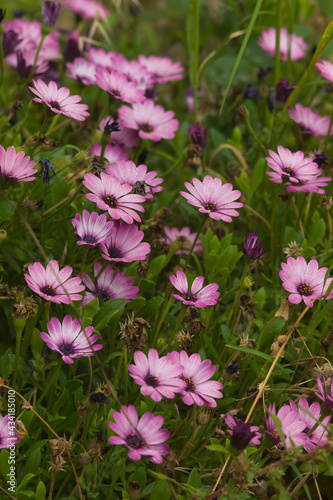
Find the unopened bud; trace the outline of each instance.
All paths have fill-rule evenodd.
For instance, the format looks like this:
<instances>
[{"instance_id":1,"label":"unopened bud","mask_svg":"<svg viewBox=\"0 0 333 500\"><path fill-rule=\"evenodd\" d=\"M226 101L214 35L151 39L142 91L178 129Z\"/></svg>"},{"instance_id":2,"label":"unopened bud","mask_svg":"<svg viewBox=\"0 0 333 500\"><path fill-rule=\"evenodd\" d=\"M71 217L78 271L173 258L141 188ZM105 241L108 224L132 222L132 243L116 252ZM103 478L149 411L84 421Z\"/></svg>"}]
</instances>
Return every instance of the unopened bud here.
<instances>
[{"instance_id":1,"label":"unopened bud","mask_svg":"<svg viewBox=\"0 0 333 500\"><path fill-rule=\"evenodd\" d=\"M130 500L136 500L140 497L141 491L141 485L139 482L135 481L130 481L129 484L129 492Z\"/></svg>"},{"instance_id":2,"label":"unopened bud","mask_svg":"<svg viewBox=\"0 0 333 500\"><path fill-rule=\"evenodd\" d=\"M236 109L236 120L240 123L244 123L248 120L249 116L249 114L247 108L243 105L239 105Z\"/></svg>"},{"instance_id":3,"label":"unopened bud","mask_svg":"<svg viewBox=\"0 0 333 500\"><path fill-rule=\"evenodd\" d=\"M330 210L333 204L333 201L332 197L323 196L322 201L322 205L325 210L328 211Z\"/></svg>"}]
</instances>

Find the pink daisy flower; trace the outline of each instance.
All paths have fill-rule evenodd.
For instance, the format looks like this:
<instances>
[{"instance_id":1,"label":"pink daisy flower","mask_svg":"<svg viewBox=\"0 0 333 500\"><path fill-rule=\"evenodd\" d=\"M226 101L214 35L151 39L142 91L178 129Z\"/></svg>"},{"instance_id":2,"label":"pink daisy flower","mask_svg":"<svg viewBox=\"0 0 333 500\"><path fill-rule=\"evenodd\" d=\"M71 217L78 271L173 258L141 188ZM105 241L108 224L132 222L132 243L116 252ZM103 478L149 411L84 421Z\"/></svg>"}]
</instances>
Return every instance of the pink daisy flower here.
<instances>
[{"instance_id":1,"label":"pink daisy flower","mask_svg":"<svg viewBox=\"0 0 333 500\"><path fill-rule=\"evenodd\" d=\"M155 349L149 349L148 357L142 352L137 350L134 354L134 364L130 364L128 368L130 375L134 378L134 382L142 387L140 391L142 395L151 397L156 402L161 401L163 396L170 399L174 398L175 394L180 392L186 387L186 383L178 376L183 372L183 368L180 363L172 362L172 360L164 356L161 359Z\"/></svg>"},{"instance_id":2,"label":"pink daisy flower","mask_svg":"<svg viewBox=\"0 0 333 500\"><path fill-rule=\"evenodd\" d=\"M317 377L317 388L319 391L319 393L315 393L316 396L323 401L323 404L332 411L333 409L333 378L331 378L329 392L328 390L327 383L327 379L323 375L321 380L321 377Z\"/></svg>"},{"instance_id":3,"label":"pink daisy flower","mask_svg":"<svg viewBox=\"0 0 333 500\"><path fill-rule=\"evenodd\" d=\"M84 306L96 298L98 298L101 305L111 299L124 298L128 304L131 299L138 297L139 287L137 286L133 286L134 279L130 277L125 277L125 272L120 272L114 275L114 271L111 266L107 266L99 275L102 265L97 261L94 266L94 281L91 280L89 276L85 273L82 274L82 279L84 283L91 292L86 292L82 305Z\"/></svg>"},{"instance_id":4,"label":"pink daisy flower","mask_svg":"<svg viewBox=\"0 0 333 500\"><path fill-rule=\"evenodd\" d=\"M0 449L11 448L21 441L15 430L17 423L13 420L12 415L8 414L3 417L0 412Z\"/></svg>"},{"instance_id":5,"label":"pink daisy flower","mask_svg":"<svg viewBox=\"0 0 333 500\"><path fill-rule=\"evenodd\" d=\"M153 199L153 193L158 193L164 189L158 185L163 182L163 178L156 178L157 172L153 171L147 173L147 166L143 164L136 166L134 162L130 161L124 161L120 160L116 165L110 165L107 169L107 173L119 180L122 185L125 184L131 186L132 193L140 194L147 199Z\"/></svg>"},{"instance_id":6,"label":"pink daisy flower","mask_svg":"<svg viewBox=\"0 0 333 500\"><path fill-rule=\"evenodd\" d=\"M328 426L331 416L327 416L320 422L321 412L321 408L319 403L314 403L309 406L308 401L303 397L299 399L298 406L290 399L290 407L292 411L298 411L300 420L306 422L306 427L303 432L307 434L308 438L308 442L304 446L305 450L309 452L314 448L319 445L323 446L327 444L328 440L328 434L329 430Z\"/></svg>"},{"instance_id":7,"label":"pink daisy flower","mask_svg":"<svg viewBox=\"0 0 333 500\"><path fill-rule=\"evenodd\" d=\"M97 48L90 47L84 54L89 60L95 64L95 66L99 66L104 67L110 70L112 70L114 63L113 65L113 60L115 53L111 51L110 52L106 52L102 49L101 48L95 49Z\"/></svg>"},{"instance_id":8,"label":"pink daisy flower","mask_svg":"<svg viewBox=\"0 0 333 500\"><path fill-rule=\"evenodd\" d=\"M80 16L86 19L102 19L108 16L109 13L105 6L101 3L97 2L93 0L63 0L64 6L71 10Z\"/></svg>"},{"instance_id":9,"label":"pink daisy flower","mask_svg":"<svg viewBox=\"0 0 333 500\"><path fill-rule=\"evenodd\" d=\"M140 64L145 67L153 74L156 82L159 83L165 83L169 81L173 81L183 79L183 75L184 69L179 62L173 62L170 58L151 55L147 57L143 55L139 55L138 59Z\"/></svg>"},{"instance_id":10,"label":"pink daisy flower","mask_svg":"<svg viewBox=\"0 0 333 500\"><path fill-rule=\"evenodd\" d=\"M101 244L101 249L103 253L102 257L107 260L118 262L131 262L139 260L145 260L147 255L151 250L149 243L142 242L144 235L143 231L140 231L136 225L124 223L120 224L116 221L114 225L115 231L104 244Z\"/></svg>"},{"instance_id":11,"label":"pink daisy flower","mask_svg":"<svg viewBox=\"0 0 333 500\"><path fill-rule=\"evenodd\" d=\"M175 294L172 296L182 301L184 305L192 305L198 308L202 308L208 306L216 305L217 301L216 300L219 296L221 292L217 292L218 284L214 283L202 288L205 277L201 276L198 277L193 281L190 293L188 290L188 281L183 271L177 270L176 276L172 275L170 277L171 284L183 295Z\"/></svg>"},{"instance_id":12,"label":"pink daisy flower","mask_svg":"<svg viewBox=\"0 0 333 500\"><path fill-rule=\"evenodd\" d=\"M291 411L289 405L283 405L279 410L277 414L276 413L275 403L269 405L268 412L264 421L264 425L267 437L272 440L276 444L285 444L286 448L291 448L293 444L297 447L306 445L309 439L307 435L304 431L307 424L303 421L300 420L298 411ZM284 440L282 439L270 414L276 415L279 419L281 423L281 428L284 436Z\"/></svg>"},{"instance_id":13,"label":"pink daisy flower","mask_svg":"<svg viewBox=\"0 0 333 500\"><path fill-rule=\"evenodd\" d=\"M315 66L319 68L320 71L322 76L327 79L333 82L333 64L330 62L326 60L323 60L323 61L316 63Z\"/></svg>"},{"instance_id":14,"label":"pink daisy flower","mask_svg":"<svg viewBox=\"0 0 333 500\"><path fill-rule=\"evenodd\" d=\"M93 193L86 194L86 198L96 203L101 210L107 210L111 218L118 220L122 219L129 224L133 224L133 219L141 223L141 219L136 210L144 213L145 209L139 204L145 202L145 197L135 194L131 194L131 186L123 185L116 179L110 175L107 174L101 171L100 178L91 173L85 174L83 183L87 189Z\"/></svg>"},{"instance_id":15,"label":"pink daisy flower","mask_svg":"<svg viewBox=\"0 0 333 500\"><path fill-rule=\"evenodd\" d=\"M24 156L24 152L16 153L15 147L11 146L6 151L1 144L0 147L0 179L2 183L10 185L19 182L26 182L35 180L36 176L32 175L38 171L34 168L35 162L30 160L30 156Z\"/></svg>"},{"instance_id":16,"label":"pink daisy flower","mask_svg":"<svg viewBox=\"0 0 333 500\"><path fill-rule=\"evenodd\" d=\"M33 67L35 59L36 54L28 49L29 50L20 50L16 52L17 62L16 67L21 78L28 78ZM33 76L39 76L47 72L49 68L49 63L45 60L43 56L39 54L34 71Z\"/></svg>"},{"instance_id":17,"label":"pink daisy flower","mask_svg":"<svg viewBox=\"0 0 333 500\"><path fill-rule=\"evenodd\" d=\"M233 186L229 183L222 185L221 179L217 177L213 179L210 175L206 175L202 181L196 178L192 178L193 185L185 181L185 186L191 194L181 191L180 194L187 199L188 203L197 207L199 207L199 212L207 214L212 218L216 220L222 220L226 222L232 222L232 217L240 214L234 209L243 207L243 203L235 202L241 195L240 190L233 190Z\"/></svg>"},{"instance_id":18,"label":"pink daisy flower","mask_svg":"<svg viewBox=\"0 0 333 500\"><path fill-rule=\"evenodd\" d=\"M306 53L307 45L304 41L303 37L297 36L294 34L289 34L286 28L280 28L280 59L286 61L288 58L288 53L290 49L290 60L294 61L300 59L304 57ZM276 44L276 32L275 28L270 28L267 30L263 30L258 40L258 45L269 55L273 57L275 56Z\"/></svg>"},{"instance_id":19,"label":"pink daisy flower","mask_svg":"<svg viewBox=\"0 0 333 500\"><path fill-rule=\"evenodd\" d=\"M158 464L162 463L162 455L167 455L170 450L168 445L163 443L168 439L170 432L165 429L161 429L164 420L162 416L154 416L152 412L147 412L139 419L136 411L133 405L123 406L121 412L113 411L113 416L115 423L109 421L108 426L119 436L112 436L107 440L112 444L119 444L125 446L128 451L128 457L133 460L140 460L143 455L152 462Z\"/></svg>"},{"instance_id":20,"label":"pink daisy flower","mask_svg":"<svg viewBox=\"0 0 333 500\"><path fill-rule=\"evenodd\" d=\"M312 179L305 180L301 180L296 184L286 183L286 190L289 192L312 192L320 194L325 194L325 190L320 187L326 187L331 178L327 177L319 177L319 176ZM320 174L322 171L320 169Z\"/></svg>"},{"instance_id":21,"label":"pink daisy flower","mask_svg":"<svg viewBox=\"0 0 333 500\"><path fill-rule=\"evenodd\" d=\"M142 103L133 104L132 108L124 105L120 107L118 114L120 123L131 129L138 130L139 137L143 139L150 139L153 141L160 141L162 138L171 139L175 138L175 133L179 128L179 124L178 120L174 119L174 111L169 111L165 112L164 108L159 105L155 106L153 100L149 99Z\"/></svg>"},{"instance_id":22,"label":"pink daisy flower","mask_svg":"<svg viewBox=\"0 0 333 500\"><path fill-rule=\"evenodd\" d=\"M282 285L287 291L291 293L288 298L289 302L294 304L298 304L303 300L307 307L313 307L313 299L319 299L324 296L333 278L328 278L324 286L324 281L327 270L327 266L318 270L318 262L314 259L307 264L304 258L298 255L297 259L288 256L287 263L281 263L282 269L278 274L283 282ZM331 291L326 299L330 299L333 295L333 291Z\"/></svg>"},{"instance_id":23,"label":"pink daisy flower","mask_svg":"<svg viewBox=\"0 0 333 500\"><path fill-rule=\"evenodd\" d=\"M298 103L295 105L295 109L291 108L288 109L288 113L291 118L298 124L303 128L302 132L305 134L310 134L316 136L325 136L328 134L330 123L330 116L321 117L318 113L314 113L309 107L304 107ZM333 135L333 126L331 129L330 135Z\"/></svg>"},{"instance_id":24,"label":"pink daisy flower","mask_svg":"<svg viewBox=\"0 0 333 500\"><path fill-rule=\"evenodd\" d=\"M166 237L165 239L161 238L161 241L165 241L171 246L177 238L181 237L182 238L187 238L180 250L177 251L176 254L186 254L188 255L196 236L196 233L191 233L190 229L187 225L180 230L176 227L170 228L165 225L164 230ZM195 246L192 252L197 252L202 250L201 242L199 237Z\"/></svg>"},{"instance_id":25,"label":"pink daisy flower","mask_svg":"<svg viewBox=\"0 0 333 500\"><path fill-rule=\"evenodd\" d=\"M71 96L69 94L70 92L68 88L64 87L58 88L57 84L52 80L47 86L42 80L32 81L36 88L28 87L32 92L39 97L32 99L35 101L46 105L54 112L58 114L63 114L69 117L80 121L84 121L86 116L91 115L86 111L88 107L86 104L77 104L82 99L79 95Z\"/></svg>"},{"instance_id":26,"label":"pink daisy flower","mask_svg":"<svg viewBox=\"0 0 333 500\"><path fill-rule=\"evenodd\" d=\"M107 92L115 98L123 101L129 103L138 103L142 102L146 100L143 89L138 89L136 83L129 81L126 75L118 73L116 70L110 72L106 69L102 67L98 66L96 69L96 83L99 87Z\"/></svg>"},{"instance_id":27,"label":"pink daisy flower","mask_svg":"<svg viewBox=\"0 0 333 500\"><path fill-rule=\"evenodd\" d=\"M124 148L131 148L137 146L139 143L138 136L137 132L124 126L119 126L120 130L117 132L112 132L110 138L110 144L114 145L118 145ZM106 124L111 124L115 121L112 117L108 116L101 121L99 126L100 130L104 131Z\"/></svg>"},{"instance_id":28,"label":"pink daisy flower","mask_svg":"<svg viewBox=\"0 0 333 500\"><path fill-rule=\"evenodd\" d=\"M184 390L181 391L182 400L187 405L197 404L199 406L206 404L211 407L215 408L217 404L214 398L221 399L223 396L220 391L224 388L221 382L208 380L214 375L216 368L209 359L202 361L200 355L195 353L190 356L183 350L180 352L173 351L173 352L167 354L167 358L177 365L180 363L183 368L180 378L186 382L186 386Z\"/></svg>"},{"instance_id":29,"label":"pink daisy flower","mask_svg":"<svg viewBox=\"0 0 333 500\"><path fill-rule=\"evenodd\" d=\"M95 64L81 57L73 59L75 60L71 64L71 62L66 63L66 67L68 68L68 76L78 81L84 85L88 86L96 83L95 70L96 72Z\"/></svg>"},{"instance_id":30,"label":"pink daisy flower","mask_svg":"<svg viewBox=\"0 0 333 500\"><path fill-rule=\"evenodd\" d=\"M156 81L154 76L146 67L141 65L138 61L134 60L132 61L126 61L126 64L122 65L124 67L117 67L120 72L125 74L128 78L137 84L138 88L144 89L149 89L154 87Z\"/></svg>"},{"instance_id":31,"label":"pink daisy flower","mask_svg":"<svg viewBox=\"0 0 333 500\"><path fill-rule=\"evenodd\" d=\"M52 302L69 304L70 301L81 300L82 296L78 293L85 289L85 286L80 284L81 282L81 278L77 277L69 279L69 277L72 273L73 269L69 265L59 271L59 263L55 260L50 260L45 269L38 261L28 266L29 274L24 275L29 288L45 299Z\"/></svg>"},{"instance_id":32,"label":"pink daisy flower","mask_svg":"<svg viewBox=\"0 0 333 500\"><path fill-rule=\"evenodd\" d=\"M116 144L110 143L106 145L104 152L104 157L108 162L112 164L117 163L121 160L126 161L129 157L129 152L125 150L123 146ZM95 143L90 150L90 155L100 157L102 149L100 143Z\"/></svg>"},{"instance_id":33,"label":"pink daisy flower","mask_svg":"<svg viewBox=\"0 0 333 500\"><path fill-rule=\"evenodd\" d=\"M74 320L69 314L64 317L62 324L57 317L53 317L47 324L48 333L42 332L41 331L40 336L45 342L49 348L61 354L64 362L68 364L73 364L73 358L78 358L82 357L93 356L94 352L103 348L102 344L94 344L100 336L98 334L92 335L94 328L93 326L86 327L83 331L80 319L75 318Z\"/></svg>"},{"instance_id":34,"label":"pink daisy flower","mask_svg":"<svg viewBox=\"0 0 333 500\"><path fill-rule=\"evenodd\" d=\"M233 435L233 431L237 424L237 422L242 422L242 420L236 417L232 417L229 413L226 413L225 422L225 424L230 428L226 431L232 436ZM252 438L250 439L249 444L252 446L260 445L260 439L262 435L258 432L256 432L260 430L258 426L250 426L250 431L254 434Z\"/></svg>"},{"instance_id":35,"label":"pink daisy flower","mask_svg":"<svg viewBox=\"0 0 333 500\"><path fill-rule=\"evenodd\" d=\"M106 241L113 231L114 221L107 221L107 218L105 214L100 215L96 212L89 213L88 211L84 209L82 217L78 212L75 216L75 219L72 219L72 223L75 229L75 233L78 238L77 245L84 245L95 246Z\"/></svg>"},{"instance_id":36,"label":"pink daisy flower","mask_svg":"<svg viewBox=\"0 0 333 500\"><path fill-rule=\"evenodd\" d=\"M317 163L314 162L312 158L305 158L304 153L300 151L293 153L288 149L278 145L278 154L271 150L267 150L271 157L266 157L266 160L270 168L274 169L274 172L266 172L270 177L270 181L281 184L284 181L288 181L297 185L301 181L313 180L321 171L318 167Z\"/></svg>"}]
</instances>

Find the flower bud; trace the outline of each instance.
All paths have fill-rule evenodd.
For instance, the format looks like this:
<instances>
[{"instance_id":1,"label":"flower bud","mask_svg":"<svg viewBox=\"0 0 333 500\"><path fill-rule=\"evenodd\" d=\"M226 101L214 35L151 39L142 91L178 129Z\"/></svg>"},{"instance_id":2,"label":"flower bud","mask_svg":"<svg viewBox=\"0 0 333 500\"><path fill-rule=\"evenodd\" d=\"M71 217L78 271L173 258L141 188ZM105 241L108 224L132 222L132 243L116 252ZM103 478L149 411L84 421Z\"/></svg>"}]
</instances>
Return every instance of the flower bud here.
<instances>
[{"instance_id":1,"label":"flower bud","mask_svg":"<svg viewBox=\"0 0 333 500\"><path fill-rule=\"evenodd\" d=\"M43 21L46 26L54 26L56 22L61 6L59 2L49 1L45 1L42 7L42 9Z\"/></svg>"}]
</instances>

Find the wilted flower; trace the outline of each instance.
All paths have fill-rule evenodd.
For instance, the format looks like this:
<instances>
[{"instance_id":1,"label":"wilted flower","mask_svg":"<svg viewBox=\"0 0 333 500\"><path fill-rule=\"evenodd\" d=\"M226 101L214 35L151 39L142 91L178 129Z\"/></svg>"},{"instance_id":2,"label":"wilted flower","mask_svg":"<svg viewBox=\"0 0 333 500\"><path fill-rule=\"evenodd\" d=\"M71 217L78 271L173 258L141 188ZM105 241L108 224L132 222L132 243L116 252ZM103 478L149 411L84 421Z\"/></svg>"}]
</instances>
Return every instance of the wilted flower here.
<instances>
[{"instance_id":1,"label":"wilted flower","mask_svg":"<svg viewBox=\"0 0 333 500\"><path fill-rule=\"evenodd\" d=\"M41 164L42 170L42 178L46 185L49 185L50 183L50 171L54 172L53 173L54 176L55 174L55 172L53 167L49 159L47 158L41 158L39 161L40 166Z\"/></svg>"},{"instance_id":2,"label":"wilted flower","mask_svg":"<svg viewBox=\"0 0 333 500\"><path fill-rule=\"evenodd\" d=\"M169 446L164 443L169 436L170 432L165 429L160 429L164 422L163 416L155 416L150 412L146 412L139 421L136 410L132 404L127 407L123 405L121 412L113 411L113 416L115 423L109 421L108 426L119 436L111 436L108 441L112 444L119 444L125 446L128 451L128 457L134 460L140 460L142 456L146 456L151 462L159 464L162 463L162 455L167 455L169 452Z\"/></svg>"},{"instance_id":3,"label":"wilted flower","mask_svg":"<svg viewBox=\"0 0 333 500\"><path fill-rule=\"evenodd\" d=\"M257 233L249 233L245 241L242 245L242 250L245 256L248 260L255 260L262 256L266 251L266 249L262 250L261 245L263 244L258 240L258 236Z\"/></svg>"}]
</instances>

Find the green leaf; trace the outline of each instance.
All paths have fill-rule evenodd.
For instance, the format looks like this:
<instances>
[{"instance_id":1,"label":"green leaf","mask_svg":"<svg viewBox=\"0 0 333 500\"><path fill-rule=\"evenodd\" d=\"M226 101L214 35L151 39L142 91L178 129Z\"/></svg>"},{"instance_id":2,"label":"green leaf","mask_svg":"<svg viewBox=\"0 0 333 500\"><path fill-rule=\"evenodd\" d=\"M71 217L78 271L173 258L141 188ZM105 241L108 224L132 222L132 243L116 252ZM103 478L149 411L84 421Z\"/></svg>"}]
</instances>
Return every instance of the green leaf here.
<instances>
[{"instance_id":1,"label":"green leaf","mask_svg":"<svg viewBox=\"0 0 333 500\"><path fill-rule=\"evenodd\" d=\"M0 223L2 223L9 220L15 212L16 204L15 202L11 201L11 204L4 200L0 200Z\"/></svg>"},{"instance_id":2,"label":"green leaf","mask_svg":"<svg viewBox=\"0 0 333 500\"><path fill-rule=\"evenodd\" d=\"M128 478L128 482L133 481L140 483L141 487L144 488L145 488L146 484L146 474L145 469L142 465L137 468L137 470Z\"/></svg>"},{"instance_id":3,"label":"green leaf","mask_svg":"<svg viewBox=\"0 0 333 500\"><path fill-rule=\"evenodd\" d=\"M41 459L41 452L40 448L38 448L32 453L30 455L25 463L25 469L24 467L25 474L27 474L31 473L36 474L37 469L40 465Z\"/></svg>"},{"instance_id":4,"label":"green leaf","mask_svg":"<svg viewBox=\"0 0 333 500\"><path fill-rule=\"evenodd\" d=\"M153 289L155 285L154 281L146 279L142 279L140 285L140 291L141 293L148 290L152 290Z\"/></svg>"},{"instance_id":5,"label":"green leaf","mask_svg":"<svg viewBox=\"0 0 333 500\"><path fill-rule=\"evenodd\" d=\"M239 351L255 355L256 356L261 357L271 362L271 364L274 360L275 359L271 356L265 353L256 350L238 346L226 345L226 347Z\"/></svg>"},{"instance_id":6,"label":"green leaf","mask_svg":"<svg viewBox=\"0 0 333 500\"><path fill-rule=\"evenodd\" d=\"M187 484L192 486L195 488L201 488L201 481L200 476L196 468L193 468L189 476Z\"/></svg>"},{"instance_id":7,"label":"green leaf","mask_svg":"<svg viewBox=\"0 0 333 500\"><path fill-rule=\"evenodd\" d=\"M150 500L168 500L172 497L172 493L168 484L167 480L163 479L157 482L154 487L152 493L150 497Z\"/></svg>"},{"instance_id":8,"label":"green leaf","mask_svg":"<svg viewBox=\"0 0 333 500\"><path fill-rule=\"evenodd\" d=\"M149 266L149 271L148 269L147 277L149 280L155 276L159 275L166 263L166 256L164 255L160 255L152 260Z\"/></svg>"},{"instance_id":9,"label":"green leaf","mask_svg":"<svg viewBox=\"0 0 333 500\"><path fill-rule=\"evenodd\" d=\"M124 299L111 299L105 303L101 306L99 312L96 316L94 320L94 326L96 330L101 330L105 328L111 321L115 321L117 316L118 320L124 309L126 300Z\"/></svg>"},{"instance_id":10,"label":"green leaf","mask_svg":"<svg viewBox=\"0 0 333 500\"><path fill-rule=\"evenodd\" d=\"M83 383L83 381L78 379L71 379L73 380L69 380L65 385L66 390L67 389L69 393L73 393L74 392L81 387L82 387Z\"/></svg>"},{"instance_id":11,"label":"green leaf","mask_svg":"<svg viewBox=\"0 0 333 500\"><path fill-rule=\"evenodd\" d=\"M31 349L34 356L36 357L41 355L44 343L43 339L40 337L40 333L38 329L34 328L31 338L30 342L31 344Z\"/></svg>"},{"instance_id":12,"label":"green leaf","mask_svg":"<svg viewBox=\"0 0 333 500\"><path fill-rule=\"evenodd\" d=\"M45 484L41 481L39 481L36 491L36 495L35 499L38 500L45 500L46 498L46 488Z\"/></svg>"},{"instance_id":13,"label":"green leaf","mask_svg":"<svg viewBox=\"0 0 333 500\"><path fill-rule=\"evenodd\" d=\"M98 298L96 298L86 304L83 308L83 318L94 318L95 316L99 311L101 306L100 305Z\"/></svg>"},{"instance_id":14,"label":"green leaf","mask_svg":"<svg viewBox=\"0 0 333 500\"><path fill-rule=\"evenodd\" d=\"M251 195L255 193L263 181L264 179L264 174L267 167L267 166L266 162L264 158L259 158L255 164L252 171L252 174L250 186L250 191Z\"/></svg>"},{"instance_id":15,"label":"green leaf","mask_svg":"<svg viewBox=\"0 0 333 500\"><path fill-rule=\"evenodd\" d=\"M149 320L153 314L154 312L158 311L160 307L164 301L164 298L160 296L156 296L147 301L145 305L138 311L137 315L147 320Z\"/></svg>"},{"instance_id":16,"label":"green leaf","mask_svg":"<svg viewBox=\"0 0 333 500\"><path fill-rule=\"evenodd\" d=\"M7 478L7 474L10 470L10 465L15 465L9 463L9 451L6 449L2 449L0 453L0 473L4 478L7 482L8 476Z\"/></svg>"},{"instance_id":17,"label":"green leaf","mask_svg":"<svg viewBox=\"0 0 333 500\"><path fill-rule=\"evenodd\" d=\"M121 354L122 356L122 352L120 351L117 351L113 352L105 359L104 364L106 364L112 360L113 359L120 356Z\"/></svg>"}]
</instances>

